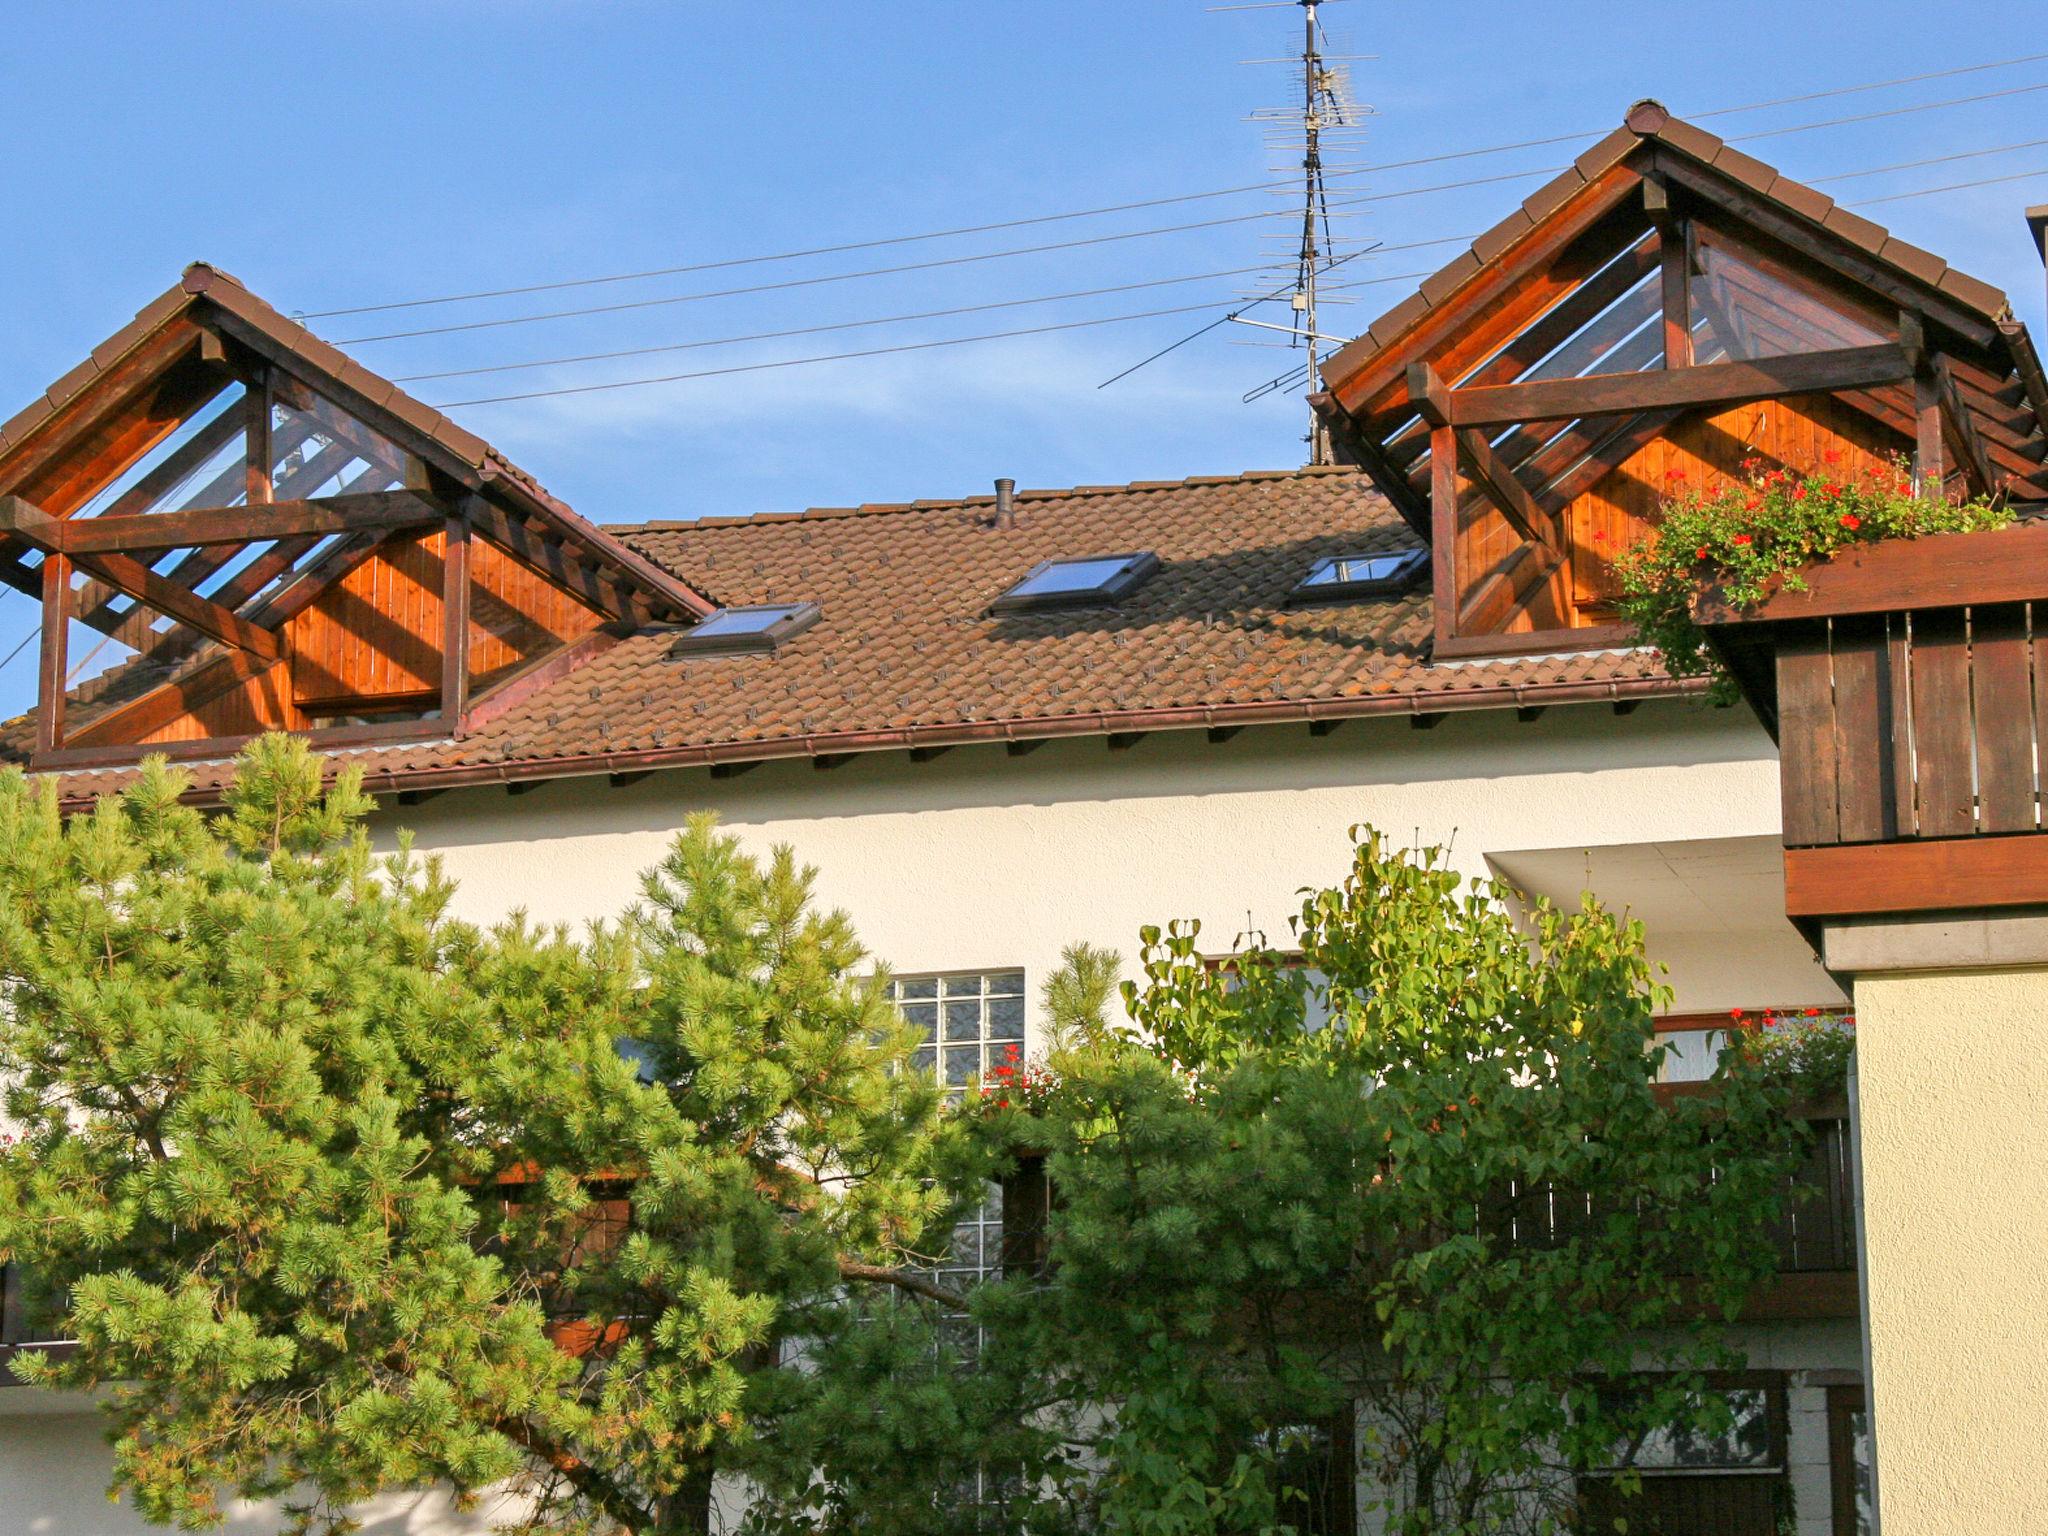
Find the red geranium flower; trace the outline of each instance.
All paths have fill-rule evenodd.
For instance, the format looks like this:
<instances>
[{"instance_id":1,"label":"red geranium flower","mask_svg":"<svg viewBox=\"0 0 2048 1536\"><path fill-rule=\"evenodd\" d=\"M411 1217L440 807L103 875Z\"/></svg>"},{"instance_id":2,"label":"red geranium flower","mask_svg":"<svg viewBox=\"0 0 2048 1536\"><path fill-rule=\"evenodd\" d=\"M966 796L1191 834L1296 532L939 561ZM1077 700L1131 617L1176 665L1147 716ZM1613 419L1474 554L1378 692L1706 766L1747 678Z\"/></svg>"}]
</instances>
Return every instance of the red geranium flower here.
<instances>
[{"instance_id":1,"label":"red geranium flower","mask_svg":"<svg viewBox=\"0 0 2048 1536\"><path fill-rule=\"evenodd\" d=\"M1840 525L1847 529L1854 530L1861 527L1861 519L1855 513L1845 513L1839 519Z\"/></svg>"},{"instance_id":2,"label":"red geranium flower","mask_svg":"<svg viewBox=\"0 0 2048 1536\"><path fill-rule=\"evenodd\" d=\"M1752 536L1746 533L1742 533L1734 536L1731 542L1739 546L1746 546L1752 543Z\"/></svg>"}]
</instances>

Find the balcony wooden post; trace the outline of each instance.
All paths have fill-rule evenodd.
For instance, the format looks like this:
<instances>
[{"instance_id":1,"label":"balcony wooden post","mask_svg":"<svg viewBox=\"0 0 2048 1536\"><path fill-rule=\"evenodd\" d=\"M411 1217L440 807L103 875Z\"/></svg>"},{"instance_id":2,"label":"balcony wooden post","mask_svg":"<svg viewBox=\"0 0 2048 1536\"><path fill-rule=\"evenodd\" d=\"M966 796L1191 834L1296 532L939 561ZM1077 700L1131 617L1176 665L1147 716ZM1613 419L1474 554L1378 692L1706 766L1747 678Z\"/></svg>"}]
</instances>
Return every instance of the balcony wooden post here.
<instances>
[{"instance_id":1,"label":"balcony wooden post","mask_svg":"<svg viewBox=\"0 0 2048 1536\"><path fill-rule=\"evenodd\" d=\"M48 552L42 564L41 621L36 746L40 754L58 749L63 739L65 695L66 690L71 563L68 557L58 552Z\"/></svg>"},{"instance_id":2,"label":"balcony wooden post","mask_svg":"<svg viewBox=\"0 0 2048 1536\"><path fill-rule=\"evenodd\" d=\"M443 620L441 716L451 729L456 728L467 707L469 675L470 592L471 588L469 523L462 517L446 519L442 590Z\"/></svg>"}]
</instances>

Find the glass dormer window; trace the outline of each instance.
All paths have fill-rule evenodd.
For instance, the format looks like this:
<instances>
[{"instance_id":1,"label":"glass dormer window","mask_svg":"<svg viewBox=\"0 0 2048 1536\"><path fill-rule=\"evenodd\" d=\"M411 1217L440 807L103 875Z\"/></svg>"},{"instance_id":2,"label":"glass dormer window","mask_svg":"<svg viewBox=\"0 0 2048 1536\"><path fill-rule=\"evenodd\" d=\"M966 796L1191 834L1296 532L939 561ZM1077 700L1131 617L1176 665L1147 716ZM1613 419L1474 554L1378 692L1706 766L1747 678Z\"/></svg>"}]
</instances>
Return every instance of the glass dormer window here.
<instances>
[{"instance_id":1,"label":"glass dormer window","mask_svg":"<svg viewBox=\"0 0 2048 1536\"><path fill-rule=\"evenodd\" d=\"M821 614L817 603L751 605L722 608L676 638L669 655L673 656L737 654L770 651L815 623Z\"/></svg>"},{"instance_id":2,"label":"glass dormer window","mask_svg":"<svg viewBox=\"0 0 2048 1536\"><path fill-rule=\"evenodd\" d=\"M1401 592L1426 563L1428 551L1416 550L1331 556L1316 561L1299 584L1291 591L1289 601L1296 603L1387 596Z\"/></svg>"},{"instance_id":3,"label":"glass dormer window","mask_svg":"<svg viewBox=\"0 0 2048 1536\"><path fill-rule=\"evenodd\" d=\"M991 605L993 611L1072 607L1114 602L1136 588L1160 566L1157 557L1148 551L1113 555L1046 560L1036 566Z\"/></svg>"}]
</instances>

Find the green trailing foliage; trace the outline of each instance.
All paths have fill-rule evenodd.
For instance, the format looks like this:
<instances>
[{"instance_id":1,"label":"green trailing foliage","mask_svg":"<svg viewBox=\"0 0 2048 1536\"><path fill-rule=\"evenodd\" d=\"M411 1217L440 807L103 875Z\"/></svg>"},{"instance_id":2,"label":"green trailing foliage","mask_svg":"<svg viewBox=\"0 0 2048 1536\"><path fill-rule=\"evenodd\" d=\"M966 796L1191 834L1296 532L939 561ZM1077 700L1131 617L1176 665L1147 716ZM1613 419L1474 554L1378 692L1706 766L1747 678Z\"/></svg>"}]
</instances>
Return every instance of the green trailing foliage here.
<instances>
[{"instance_id":1,"label":"green trailing foliage","mask_svg":"<svg viewBox=\"0 0 2048 1536\"><path fill-rule=\"evenodd\" d=\"M1691 615L1691 603L1705 587L1716 586L1735 609L1751 608L1779 590L1804 590L1803 568L1831 559L1846 547L1888 540L2001 528L2013 519L2003 503L1917 496L1907 467L1898 463L1880 471L1797 473L1744 460L1745 479L1698 486L1676 477L1667 485L1657 529L1615 559L1620 612L1643 643L1655 647L1673 676L1705 676L1716 702L1733 702L1737 691Z\"/></svg>"},{"instance_id":2,"label":"green trailing foliage","mask_svg":"<svg viewBox=\"0 0 2048 1536\"><path fill-rule=\"evenodd\" d=\"M378 1489L438 1486L470 1505L487 1486L511 1484L527 1531L703 1531L714 1471L746 1467L793 1332L832 1331L834 1313L894 1285L952 1199L929 1172L943 1132L933 1085L904 1069L911 1043L843 915L813 909L810 875L784 850L759 864L704 818L689 823L623 920L576 935L513 918L487 931L449 917L450 887L431 860L372 854L356 775L327 787L304 744L273 736L246 752L224 813L209 819L179 801L185 782L159 759L129 791L66 823L49 788L0 777L0 1078L13 1140L0 1151L0 1259L21 1263L63 1296L75 1354L17 1358L16 1372L40 1386L102 1391L118 1491L148 1519L194 1529L219 1524L227 1496L285 1498L300 1529L348 1530L350 1506ZM645 1074L618 1049L635 1040Z\"/></svg>"}]
</instances>

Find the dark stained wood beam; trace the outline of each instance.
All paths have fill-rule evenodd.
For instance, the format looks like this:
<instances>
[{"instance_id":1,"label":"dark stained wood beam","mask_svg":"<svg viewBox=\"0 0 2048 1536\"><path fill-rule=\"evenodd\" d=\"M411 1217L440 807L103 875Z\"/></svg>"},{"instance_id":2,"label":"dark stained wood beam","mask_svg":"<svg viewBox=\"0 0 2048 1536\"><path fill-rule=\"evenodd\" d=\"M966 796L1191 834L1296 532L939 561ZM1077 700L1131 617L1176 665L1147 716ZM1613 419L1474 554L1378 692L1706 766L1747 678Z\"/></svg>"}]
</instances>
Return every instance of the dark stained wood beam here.
<instances>
[{"instance_id":1,"label":"dark stained wood beam","mask_svg":"<svg viewBox=\"0 0 2048 1536\"><path fill-rule=\"evenodd\" d=\"M1616 423L1605 435L1598 438L1564 473L1553 480L1537 498L1546 509L1561 515L1563 509L1677 421L1682 412L1671 410L1652 412Z\"/></svg>"},{"instance_id":2,"label":"dark stained wood beam","mask_svg":"<svg viewBox=\"0 0 2048 1536\"><path fill-rule=\"evenodd\" d=\"M457 729L467 708L470 664L469 650L471 581L469 524L462 517L450 517L445 521L442 590L443 620L440 714L451 730Z\"/></svg>"},{"instance_id":3,"label":"dark stained wood beam","mask_svg":"<svg viewBox=\"0 0 2048 1536\"><path fill-rule=\"evenodd\" d=\"M1467 429L1456 432L1460 456L1476 484L1483 488L1518 534L1526 541L1561 556L1563 540L1556 518L1540 504L1508 465L1503 462L1487 438L1476 430Z\"/></svg>"},{"instance_id":4,"label":"dark stained wood beam","mask_svg":"<svg viewBox=\"0 0 2048 1536\"><path fill-rule=\"evenodd\" d=\"M74 553L66 547L65 533L69 526L19 497L0 497L0 528L43 548L49 556L69 556L81 570L88 570L153 608L223 643L275 660L283 654L281 637L244 620L217 603L198 596L128 556L116 553Z\"/></svg>"},{"instance_id":5,"label":"dark stained wood beam","mask_svg":"<svg viewBox=\"0 0 2048 1536\"><path fill-rule=\"evenodd\" d=\"M1316 397L1331 402L1319 409L1330 431L1332 448L1340 462L1351 462L1364 469L1369 479L1414 531L1426 539L1429 534L1429 501L1390 460L1388 456L1357 423L1344 414L1329 395Z\"/></svg>"},{"instance_id":6,"label":"dark stained wood beam","mask_svg":"<svg viewBox=\"0 0 2048 1536\"><path fill-rule=\"evenodd\" d=\"M422 526L444 519L446 512L411 490L395 490L235 507L213 507L122 517L95 517L60 522L58 535L68 553L159 551L209 545L244 545L306 534L321 535Z\"/></svg>"},{"instance_id":7,"label":"dark stained wood beam","mask_svg":"<svg viewBox=\"0 0 2048 1536\"><path fill-rule=\"evenodd\" d=\"M272 501L272 400L268 369L258 368L245 385L244 407L245 437L245 501L251 505L260 505Z\"/></svg>"},{"instance_id":8,"label":"dark stained wood beam","mask_svg":"<svg viewBox=\"0 0 2048 1536\"><path fill-rule=\"evenodd\" d=\"M137 742L238 685L279 665L250 652L235 650L220 653L211 662L196 663L187 676L165 683L139 696L98 713L72 733L70 744L80 747Z\"/></svg>"},{"instance_id":9,"label":"dark stained wood beam","mask_svg":"<svg viewBox=\"0 0 2048 1536\"><path fill-rule=\"evenodd\" d=\"M467 502L465 510L474 528L516 560L565 589L605 615L643 624L652 620L654 611L643 595L601 578L596 568L583 564L560 543L550 540L480 495Z\"/></svg>"},{"instance_id":10,"label":"dark stained wood beam","mask_svg":"<svg viewBox=\"0 0 2048 1536\"><path fill-rule=\"evenodd\" d=\"M1945 426L1958 451L1958 457L1976 495L1988 497L1995 493L1996 487L1989 458L1974 425L1973 414L1963 402L1946 359L1938 353L1931 358L1930 366Z\"/></svg>"},{"instance_id":11,"label":"dark stained wood beam","mask_svg":"<svg viewBox=\"0 0 2048 1536\"><path fill-rule=\"evenodd\" d=\"M1461 626L1457 572L1457 512L1458 494L1457 453L1454 430L1448 426L1432 427L1430 456L1432 527L1432 589L1436 635L1440 639L1457 635Z\"/></svg>"},{"instance_id":12,"label":"dark stained wood beam","mask_svg":"<svg viewBox=\"0 0 2048 1536\"><path fill-rule=\"evenodd\" d=\"M1666 408L1718 409L1762 399L1899 382L1912 374L1902 348L1887 344L1668 370L1600 375L1450 391L1451 422L1460 427L1498 427L1530 421L1630 414Z\"/></svg>"},{"instance_id":13,"label":"dark stained wood beam","mask_svg":"<svg viewBox=\"0 0 2048 1536\"><path fill-rule=\"evenodd\" d=\"M139 342L48 420L29 434L26 444L0 457L0 494L22 494L62 513L69 512L233 383L231 376L197 358L198 329L181 319ZM168 391L179 399L167 399L166 385L182 360L191 363L190 386ZM146 415L154 425L131 442L130 424Z\"/></svg>"},{"instance_id":14,"label":"dark stained wood beam","mask_svg":"<svg viewBox=\"0 0 2048 1536\"><path fill-rule=\"evenodd\" d=\"M68 638L71 602L71 562L60 552L47 553L41 568L41 622L36 740L37 753L47 753L62 746L68 674Z\"/></svg>"}]
</instances>

